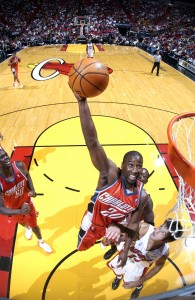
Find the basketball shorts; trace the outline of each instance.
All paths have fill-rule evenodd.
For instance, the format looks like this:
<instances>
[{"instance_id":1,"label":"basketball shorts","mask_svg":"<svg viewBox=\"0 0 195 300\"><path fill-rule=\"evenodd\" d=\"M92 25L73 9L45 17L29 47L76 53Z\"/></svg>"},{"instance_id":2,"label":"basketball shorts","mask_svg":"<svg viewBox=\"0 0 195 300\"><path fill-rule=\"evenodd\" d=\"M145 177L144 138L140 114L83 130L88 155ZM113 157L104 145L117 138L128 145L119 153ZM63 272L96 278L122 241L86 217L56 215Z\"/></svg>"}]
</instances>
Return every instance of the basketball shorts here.
<instances>
[{"instance_id":1,"label":"basketball shorts","mask_svg":"<svg viewBox=\"0 0 195 300\"><path fill-rule=\"evenodd\" d=\"M145 273L147 269L148 268L143 265L141 265L141 264L134 261L132 261L128 258L126 263L124 267L118 267L118 259L119 255L117 254L112 260L107 263L107 266L112 269L116 276L124 275L123 276L124 283L125 282L130 282L139 280Z\"/></svg>"},{"instance_id":2,"label":"basketball shorts","mask_svg":"<svg viewBox=\"0 0 195 300\"><path fill-rule=\"evenodd\" d=\"M77 247L78 251L84 251L88 249L93 246L96 242L96 241L100 239L104 236L106 232L106 228L102 226L99 226L94 224L90 221L90 217L91 213L87 211L84 216L82 220L82 221L78 236L78 243Z\"/></svg>"},{"instance_id":3,"label":"basketball shorts","mask_svg":"<svg viewBox=\"0 0 195 300\"><path fill-rule=\"evenodd\" d=\"M14 76L18 75L18 67L14 67L16 68L12 67L11 70Z\"/></svg>"},{"instance_id":4,"label":"basketball shorts","mask_svg":"<svg viewBox=\"0 0 195 300\"><path fill-rule=\"evenodd\" d=\"M16 215L12 216L12 220L13 219L18 223L23 226L24 225L26 224L32 228L37 226L37 213L34 206L32 202L30 200L29 204L30 206L30 210L29 214L23 215Z\"/></svg>"},{"instance_id":5,"label":"basketball shorts","mask_svg":"<svg viewBox=\"0 0 195 300\"><path fill-rule=\"evenodd\" d=\"M92 58L93 58L94 54L94 52L95 51L92 50L88 51L87 56L87 57Z\"/></svg>"}]
</instances>

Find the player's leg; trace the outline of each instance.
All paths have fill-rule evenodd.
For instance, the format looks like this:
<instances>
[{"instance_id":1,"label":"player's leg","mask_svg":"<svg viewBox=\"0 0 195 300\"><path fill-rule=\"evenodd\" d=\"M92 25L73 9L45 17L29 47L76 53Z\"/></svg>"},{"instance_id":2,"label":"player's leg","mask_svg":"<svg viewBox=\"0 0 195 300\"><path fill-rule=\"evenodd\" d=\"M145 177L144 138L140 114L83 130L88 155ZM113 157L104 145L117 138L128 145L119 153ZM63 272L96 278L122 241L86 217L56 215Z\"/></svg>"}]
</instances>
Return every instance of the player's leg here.
<instances>
[{"instance_id":1,"label":"player's leg","mask_svg":"<svg viewBox=\"0 0 195 300\"><path fill-rule=\"evenodd\" d=\"M143 284L136 287L136 288L132 293L130 299L138 298L141 291L143 287Z\"/></svg>"},{"instance_id":2,"label":"player's leg","mask_svg":"<svg viewBox=\"0 0 195 300\"><path fill-rule=\"evenodd\" d=\"M125 274L125 267L122 267L118 268L118 256L120 255L116 255L112 260L107 263L107 266L112 269L112 270L116 276L114 280L112 282L112 289L115 290L118 288L122 279L124 274Z\"/></svg>"},{"instance_id":3,"label":"player's leg","mask_svg":"<svg viewBox=\"0 0 195 300\"><path fill-rule=\"evenodd\" d=\"M157 63L157 71L156 76L159 76L160 63Z\"/></svg>"},{"instance_id":4,"label":"player's leg","mask_svg":"<svg viewBox=\"0 0 195 300\"><path fill-rule=\"evenodd\" d=\"M18 86L16 73L16 69L12 67L12 70L11 68L14 78L13 86L17 87Z\"/></svg>"},{"instance_id":5,"label":"player's leg","mask_svg":"<svg viewBox=\"0 0 195 300\"><path fill-rule=\"evenodd\" d=\"M136 267L138 268L134 269L135 275L137 274L138 276L137 278L135 277L132 278L130 273L129 276L127 271L127 275L128 280L129 278L135 280L137 280L145 275L148 269L148 267L142 268ZM143 287L143 282L141 285L137 286L133 292L132 293L130 299L138 298Z\"/></svg>"},{"instance_id":6,"label":"player's leg","mask_svg":"<svg viewBox=\"0 0 195 300\"><path fill-rule=\"evenodd\" d=\"M104 254L103 258L106 260L110 259L117 251L117 248L115 244L111 244L111 248Z\"/></svg>"},{"instance_id":7,"label":"player's leg","mask_svg":"<svg viewBox=\"0 0 195 300\"><path fill-rule=\"evenodd\" d=\"M151 72L152 74L153 72L155 67L153 63L153 66Z\"/></svg>"},{"instance_id":8,"label":"player's leg","mask_svg":"<svg viewBox=\"0 0 195 300\"><path fill-rule=\"evenodd\" d=\"M50 253L52 253L52 249L51 249L50 245L49 245L43 240L41 231L38 225L37 224L37 213L34 206L32 202L29 203L30 207L30 213L26 215L25 216L26 223L28 224L30 228L32 228L33 233L35 234L38 240L38 246L42 248L45 252Z\"/></svg>"},{"instance_id":9,"label":"player's leg","mask_svg":"<svg viewBox=\"0 0 195 300\"><path fill-rule=\"evenodd\" d=\"M21 89L23 86L20 82L18 75L18 70L16 70L16 80L18 83Z\"/></svg>"}]
</instances>

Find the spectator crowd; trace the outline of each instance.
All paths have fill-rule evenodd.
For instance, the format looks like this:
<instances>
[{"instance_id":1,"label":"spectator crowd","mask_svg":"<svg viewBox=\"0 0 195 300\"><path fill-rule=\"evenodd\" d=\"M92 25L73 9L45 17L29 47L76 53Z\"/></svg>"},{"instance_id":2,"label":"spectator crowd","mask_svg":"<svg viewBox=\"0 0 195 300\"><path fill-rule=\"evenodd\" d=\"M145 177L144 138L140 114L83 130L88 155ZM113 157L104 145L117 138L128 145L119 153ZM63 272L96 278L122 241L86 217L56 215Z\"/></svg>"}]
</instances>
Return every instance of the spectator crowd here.
<instances>
[{"instance_id":1,"label":"spectator crowd","mask_svg":"<svg viewBox=\"0 0 195 300\"><path fill-rule=\"evenodd\" d=\"M0 0L1 7L0 16L0 53L5 59L8 53L11 53L25 47L35 46L49 44L60 44L77 43L80 31L80 19L77 17L82 17L85 21L84 32L85 38L91 38L94 43L106 44L131 45L140 47L152 54L157 50L170 55L178 59L181 58L194 65L195 65L195 37L194 32L195 6L175 1L174 4L165 1L161 2L138 0L88 0L76 1L73 6L72 0L30 0L26 2L22 0Z\"/></svg>"}]
</instances>

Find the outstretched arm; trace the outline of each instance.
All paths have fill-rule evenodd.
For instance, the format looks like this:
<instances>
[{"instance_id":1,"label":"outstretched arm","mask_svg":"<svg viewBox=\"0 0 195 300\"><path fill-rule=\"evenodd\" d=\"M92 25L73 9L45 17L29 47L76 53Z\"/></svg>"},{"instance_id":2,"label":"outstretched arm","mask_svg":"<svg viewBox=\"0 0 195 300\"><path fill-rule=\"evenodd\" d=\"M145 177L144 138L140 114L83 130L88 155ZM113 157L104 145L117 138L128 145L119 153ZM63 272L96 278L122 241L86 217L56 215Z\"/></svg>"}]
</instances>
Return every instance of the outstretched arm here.
<instances>
[{"instance_id":1,"label":"outstretched arm","mask_svg":"<svg viewBox=\"0 0 195 300\"><path fill-rule=\"evenodd\" d=\"M100 178L99 183L100 181L100 187L104 186L109 183L116 179L118 174L118 169L116 165L110 160L108 158L103 148L99 142L96 129L93 121L87 101L87 99L81 97L75 93L75 97L76 97L78 101L79 109L80 121L83 134L92 162L95 167L100 173Z\"/></svg>"}]
</instances>

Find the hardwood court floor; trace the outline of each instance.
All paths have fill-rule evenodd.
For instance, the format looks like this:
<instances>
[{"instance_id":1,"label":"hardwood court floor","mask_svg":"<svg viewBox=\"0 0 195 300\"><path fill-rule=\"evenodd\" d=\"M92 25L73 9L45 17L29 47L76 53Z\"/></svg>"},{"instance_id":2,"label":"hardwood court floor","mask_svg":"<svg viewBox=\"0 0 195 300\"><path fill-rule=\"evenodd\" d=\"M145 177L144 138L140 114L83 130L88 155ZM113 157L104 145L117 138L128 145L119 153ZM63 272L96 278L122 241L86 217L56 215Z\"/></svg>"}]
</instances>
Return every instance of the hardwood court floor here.
<instances>
[{"instance_id":1,"label":"hardwood court floor","mask_svg":"<svg viewBox=\"0 0 195 300\"><path fill-rule=\"evenodd\" d=\"M121 287L115 291L110 290L114 274L106 267L106 263L102 258L105 251L101 250L99 244L84 252L76 252L77 235L81 219L91 195L96 187L97 173L91 165L81 132L79 123L77 102L68 86L67 70L72 64L85 56L85 45L68 45L65 51L60 51L63 45L27 48L18 53L21 58L19 77L24 87L21 89L12 87L13 78L5 60L0 66L1 82L0 93L1 101L0 130L4 137L3 146L10 155L15 144L15 153L20 149L32 148L32 159L29 164L36 191L41 194L34 201L39 214L38 220L44 239L52 245L53 252L50 256L42 252L36 245L35 237L30 241L26 241L23 235L23 228L18 227L16 236L9 297L16 300L45 299L70 299L74 300L93 299L128 299L132 290L125 290ZM177 194L177 190L170 171L171 167L167 155L167 126L172 117L179 113L194 110L195 104L195 87L191 80L166 64L161 63L160 77L150 74L152 66L152 57L140 49L120 46L103 45L104 51L96 50L95 57L113 70L107 90L100 96L88 99L101 142L109 156L120 166L123 154L130 149L136 149L144 155L144 166L155 171L146 187L151 194L154 203L155 225L162 223L168 210L174 205ZM144 285L141 295L149 295L177 288L193 282L195 268L190 262L194 255L192 250L186 250L182 240L170 244L171 253L170 258L163 270ZM161 153L165 160L159 159Z\"/></svg>"}]
</instances>

